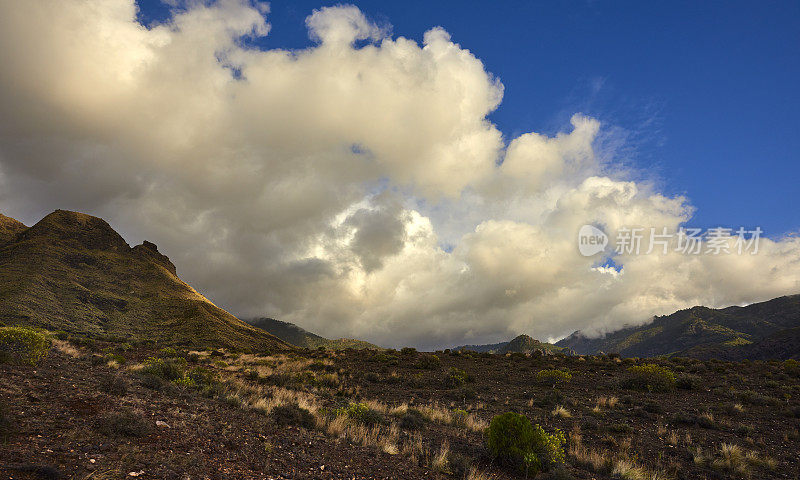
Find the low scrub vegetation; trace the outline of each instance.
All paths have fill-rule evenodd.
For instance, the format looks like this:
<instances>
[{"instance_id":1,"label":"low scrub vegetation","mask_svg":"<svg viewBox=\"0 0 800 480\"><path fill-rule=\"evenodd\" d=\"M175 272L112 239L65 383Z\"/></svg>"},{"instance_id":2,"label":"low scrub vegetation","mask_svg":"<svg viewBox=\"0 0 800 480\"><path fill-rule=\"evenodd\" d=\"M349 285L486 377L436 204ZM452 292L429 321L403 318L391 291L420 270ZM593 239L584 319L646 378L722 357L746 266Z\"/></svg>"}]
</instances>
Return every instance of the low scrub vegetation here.
<instances>
[{"instance_id":1,"label":"low scrub vegetation","mask_svg":"<svg viewBox=\"0 0 800 480\"><path fill-rule=\"evenodd\" d=\"M150 430L150 425L142 414L128 409L120 411L108 413L98 418L96 422L96 428L99 432L109 436L134 437L142 437L148 434Z\"/></svg>"},{"instance_id":2,"label":"low scrub vegetation","mask_svg":"<svg viewBox=\"0 0 800 480\"><path fill-rule=\"evenodd\" d=\"M36 329L27 327L11 326L13 327L0 327L0 363L8 362L34 365L47 355L51 344L50 340L46 334Z\"/></svg>"},{"instance_id":3,"label":"low scrub vegetation","mask_svg":"<svg viewBox=\"0 0 800 480\"><path fill-rule=\"evenodd\" d=\"M623 387L631 389L644 390L652 392L660 392L669 391L675 388L676 384L676 378L674 373L671 369L653 364L647 364L628 367L626 377L623 381Z\"/></svg>"},{"instance_id":4,"label":"low scrub vegetation","mask_svg":"<svg viewBox=\"0 0 800 480\"><path fill-rule=\"evenodd\" d=\"M301 407L296 402L284 405L280 405L273 408L270 415L275 422L279 425L290 425L302 427L310 430L316 428L316 419L310 411Z\"/></svg>"},{"instance_id":5,"label":"low scrub vegetation","mask_svg":"<svg viewBox=\"0 0 800 480\"><path fill-rule=\"evenodd\" d=\"M558 430L551 434L547 433L540 425L532 425L529 419L523 415L509 412L493 418L487 432L487 446L494 457L522 471L527 475L534 475L540 471L547 471L556 465L564 462L564 448L565 438L562 432Z\"/></svg>"},{"instance_id":6,"label":"low scrub vegetation","mask_svg":"<svg viewBox=\"0 0 800 480\"><path fill-rule=\"evenodd\" d=\"M554 369L548 369L537 372L536 379L540 384L555 387L558 385L568 383L572 378L572 373L566 370Z\"/></svg>"}]
</instances>

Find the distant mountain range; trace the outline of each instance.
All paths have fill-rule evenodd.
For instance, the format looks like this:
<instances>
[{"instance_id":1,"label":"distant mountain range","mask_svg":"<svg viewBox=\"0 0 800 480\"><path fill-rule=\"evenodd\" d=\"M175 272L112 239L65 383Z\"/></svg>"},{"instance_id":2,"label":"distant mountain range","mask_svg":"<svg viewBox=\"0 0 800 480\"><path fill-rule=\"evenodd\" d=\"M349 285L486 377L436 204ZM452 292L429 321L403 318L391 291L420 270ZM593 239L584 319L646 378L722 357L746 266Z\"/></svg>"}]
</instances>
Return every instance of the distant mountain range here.
<instances>
[{"instance_id":1,"label":"distant mountain range","mask_svg":"<svg viewBox=\"0 0 800 480\"><path fill-rule=\"evenodd\" d=\"M109 335L156 340L164 343L203 347L223 347L257 351L292 348L278 338L245 323L215 305L179 278L174 264L149 241L131 248L102 218L58 209L29 228L12 218L0 215L0 326L21 324L85 335Z\"/></svg>"},{"instance_id":2,"label":"distant mountain range","mask_svg":"<svg viewBox=\"0 0 800 480\"><path fill-rule=\"evenodd\" d=\"M538 350L549 353L561 352L565 353L569 353L567 349L553 344L541 342L527 335L522 334L507 342L503 342L494 344L474 345L466 345L454 348L457 350L465 350L483 353L494 353L501 354L518 352L519 353L529 353Z\"/></svg>"},{"instance_id":3,"label":"distant mountain range","mask_svg":"<svg viewBox=\"0 0 800 480\"><path fill-rule=\"evenodd\" d=\"M323 347L330 350L337 350L349 348L362 349L368 348L373 349L379 349L381 348L368 342L359 340L342 338L338 339L328 339L310 332L294 324L266 317L251 319L245 320L250 324L267 332L288 343L299 347L308 348L314 348Z\"/></svg>"},{"instance_id":4,"label":"distant mountain range","mask_svg":"<svg viewBox=\"0 0 800 480\"><path fill-rule=\"evenodd\" d=\"M625 328L598 338L590 338L580 332L576 332L555 344L573 350L580 354L594 354L600 352L615 352L627 357L645 357L671 355L731 360L754 359L777 359L800 358L800 295L791 295L742 307L735 306L719 309L715 309L699 306L679 311L667 316L655 317L651 324Z\"/></svg>"}]
</instances>

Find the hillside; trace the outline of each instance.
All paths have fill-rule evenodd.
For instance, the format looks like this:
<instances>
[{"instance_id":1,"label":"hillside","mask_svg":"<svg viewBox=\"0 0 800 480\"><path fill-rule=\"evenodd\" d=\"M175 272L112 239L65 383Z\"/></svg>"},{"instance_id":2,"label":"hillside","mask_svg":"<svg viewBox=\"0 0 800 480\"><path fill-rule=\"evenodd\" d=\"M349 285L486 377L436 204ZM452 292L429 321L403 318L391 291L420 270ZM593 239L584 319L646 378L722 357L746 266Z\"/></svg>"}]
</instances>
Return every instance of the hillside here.
<instances>
[{"instance_id":1,"label":"hillside","mask_svg":"<svg viewBox=\"0 0 800 480\"><path fill-rule=\"evenodd\" d=\"M215 305L179 278L174 265L149 241L131 248L103 219L80 213L56 210L28 229L21 230L11 219L3 218L4 232L14 232L13 239L6 233L7 241L0 246L0 325L22 324L92 336L112 335L185 345L214 346L254 350L285 348L286 344L274 337L241 321Z\"/></svg>"},{"instance_id":2,"label":"hillside","mask_svg":"<svg viewBox=\"0 0 800 480\"><path fill-rule=\"evenodd\" d=\"M636 327L629 327L598 338L589 338L578 331L556 344L582 354L591 354L599 352L617 352L624 356L648 357L675 354L705 358L717 358L735 360L747 358L796 358L800 352L796 329L800 326L800 295L792 295L742 307L735 306L719 309L696 307L679 311L667 316L655 317L652 323Z\"/></svg>"},{"instance_id":3,"label":"hillside","mask_svg":"<svg viewBox=\"0 0 800 480\"><path fill-rule=\"evenodd\" d=\"M15 219L6 216L0 213L0 245L8 242L14 239L20 233L27 229L25 225Z\"/></svg>"},{"instance_id":4,"label":"hillside","mask_svg":"<svg viewBox=\"0 0 800 480\"><path fill-rule=\"evenodd\" d=\"M522 334L507 342L503 342L494 344L474 345L468 345L457 347L454 350L467 350L482 353L496 353L501 354L518 352L521 353L529 353L535 350L540 350L544 352L554 353L564 350L563 348L552 344L541 342L527 335Z\"/></svg>"},{"instance_id":5,"label":"hillside","mask_svg":"<svg viewBox=\"0 0 800 480\"><path fill-rule=\"evenodd\" d=\"M246 322L269 333L286 342L293 345L304 348L316 348L323 347L330 350L339 350L347 348L361 349L365 348L380 349L380 347L364 341L359 340L342 338L338 339L328 339L310 332L294 324L266 317L251 319L246 320Z\"/></svg>"}]
</instances>

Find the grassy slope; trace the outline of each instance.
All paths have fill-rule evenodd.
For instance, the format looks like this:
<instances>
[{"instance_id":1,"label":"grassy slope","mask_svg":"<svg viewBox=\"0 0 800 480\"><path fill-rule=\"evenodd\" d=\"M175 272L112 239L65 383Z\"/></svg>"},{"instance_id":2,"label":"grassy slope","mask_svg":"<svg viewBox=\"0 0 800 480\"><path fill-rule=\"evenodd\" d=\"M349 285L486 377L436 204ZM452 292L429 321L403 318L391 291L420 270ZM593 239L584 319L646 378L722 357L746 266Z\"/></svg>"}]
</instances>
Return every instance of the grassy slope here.
<instances>
[{"instance_id":1,"label":"grassy slope","mask_svg":"<svg viewBox=\"0 0 800 480\"><path fill-rule=\"evenodd\" d=\"M20 233L27 229L25 225L15 219L6 216L0 213L0 245L8 242L12 240Z\"/></svg>"},{"instance_id":2,"label":"grassy slope","mask_svg":"<svg viewBox=\"0 0 800 480\"><path fill-rule=\"evenodd\" d=\"M733 359L746 357L754 351L752 345L784 330L800 326L800 295L794 295L754 304L744 307L730 307L722 309L699 307L678 311L668 316L656 317L652 323L636 327L631 327L611 333L601 338L586 338L578 332L556 344L561 346L571 348L579 353L617 352L625 356L657 356L678 353L708 358L714 356ZM779 358L789 358L791 348L773 353Z\"/></svg>"},{"instance_id":3,"label":"grassy slope","mask_svg":"<svg viewBox=\"0 0 800 480\"><path fill-rule=\"evenodd\" d=\"M310 348L315 348L322 347L332 350L339 350L347 348L361 349L366 348L379 349L380 347L364 341L344 338L338 339L328 339L307 331L300 327L291 323L269 318L260 318L256 319L247 320L248 323L269 333L288 343L299 347Z\"/></svg>"},{"instance_id":4,"label":"grassy slope","mask_svg":"<svg viewBox=\"0 0 800 480\"><path fill-rule=\"evenodd\" d=\"M177 277L173 264L149 242L132 248L102 219L74 212L56 211L0 247L0 324L26 324L54 330L93 335L113 335L152 339L163 342L202 346L215 346L253 350L282 348L286 345L276 338L239 320L211 302Z\"/></svg>"}]
</instances>

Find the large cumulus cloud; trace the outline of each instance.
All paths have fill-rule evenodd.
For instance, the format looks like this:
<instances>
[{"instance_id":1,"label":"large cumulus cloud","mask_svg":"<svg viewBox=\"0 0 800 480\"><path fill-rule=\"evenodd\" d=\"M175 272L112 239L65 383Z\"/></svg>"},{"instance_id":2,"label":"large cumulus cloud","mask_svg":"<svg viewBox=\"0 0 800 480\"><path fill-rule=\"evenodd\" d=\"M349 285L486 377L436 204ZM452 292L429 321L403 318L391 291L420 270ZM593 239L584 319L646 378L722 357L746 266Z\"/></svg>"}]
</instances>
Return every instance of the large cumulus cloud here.
<instances>
[{"instance_id":1,"label":"large cumulus cloud","mask_svg":"<svg viewBox=\"0 0 800 480\"><path fill-rule=\"evenodd\" d=\"M272 315L330 336L354 336L393 346L412 344L424 347L498 340L523 331L547 340L583 327L597 333L693 304L722 305L760 300L800 290L800 244L797 239L763 240L758 256L621 255L614 259L618 268L603 267L578 253L575 235L582 224L677 228L691 219L692 208L684 197L669 198L628 177L595 148L602 124L577 114L567 130L552 137L531 132L506 141L486 116L500 105L503 88L478 59L440 28L429 29L421 43L393 36L350 6L319 9L305 20L315 46L298 51L250 49L242 39L269 34L268 8L241 1L191 2L167 23L147 28L137 23L133 0L0 1L0 209L29 222L53 208L73 208L106 217L132 241L149 238L174 259L184 279L239 316Z\"/></svg>"}]
</instances>

